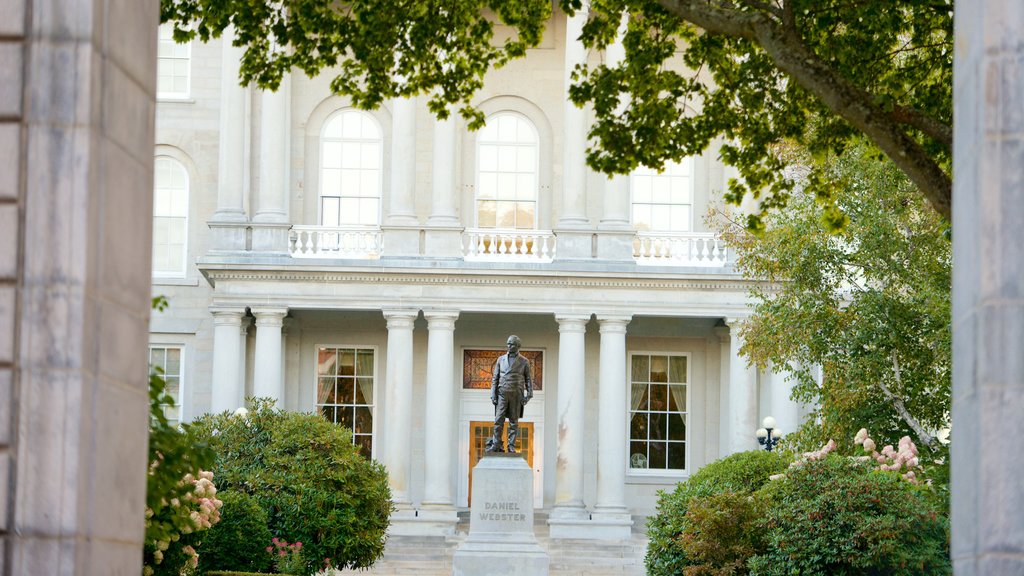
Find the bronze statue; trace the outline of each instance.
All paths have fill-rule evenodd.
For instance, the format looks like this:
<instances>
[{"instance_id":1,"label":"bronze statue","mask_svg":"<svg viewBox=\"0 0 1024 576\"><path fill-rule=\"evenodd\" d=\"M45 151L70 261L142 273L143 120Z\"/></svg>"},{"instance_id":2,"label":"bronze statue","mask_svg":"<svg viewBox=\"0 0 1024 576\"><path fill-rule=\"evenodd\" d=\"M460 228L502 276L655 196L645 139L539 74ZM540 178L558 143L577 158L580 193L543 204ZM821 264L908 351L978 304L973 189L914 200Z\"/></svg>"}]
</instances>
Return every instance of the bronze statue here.
<instances>
[{"instance_id":1,"label":"bronze statue","mask_svg":"<svg viewBox=\"0 0 1024 576\"><path fill-rule=\"evenodd\" d=\"M491 452L501 452L505 451L502 445L501 435L505 419L509 421L507 444L507 452L516 453L516 441L518 434L518 422L522 415L525 406L533 396L533 387L530 362L519 353L521 342L519 336L511 335L507 340L507 353L498 359L493 369L491 392L491 400L495 408L495 418L492 438L488 441L486 451Z\"/></svg>"}]
</instances>

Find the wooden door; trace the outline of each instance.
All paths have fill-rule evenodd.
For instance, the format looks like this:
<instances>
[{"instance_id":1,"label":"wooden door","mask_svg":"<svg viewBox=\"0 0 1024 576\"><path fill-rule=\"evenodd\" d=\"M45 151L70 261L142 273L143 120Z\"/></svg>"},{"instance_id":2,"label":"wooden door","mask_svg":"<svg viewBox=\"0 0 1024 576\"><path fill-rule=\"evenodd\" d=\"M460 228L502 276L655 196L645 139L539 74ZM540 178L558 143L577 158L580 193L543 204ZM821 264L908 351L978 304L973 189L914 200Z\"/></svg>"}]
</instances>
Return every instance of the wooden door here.
<instances>
[{"instance_id":1,"label":"wooden door","mask_svg":"<svg viewBox=\"0 0 1024 576\"><path fill-rule=\"evenodd\" d=\"M484 455L486 441L492 436L494 424L488 421L471 421L470 424L469 485L468 502L471 506L472 490L472 476L474 467ZM533 470L534 440L534 423L520 420L516 448L524 459ZM503 446L507 441L508 423L506 420L502 435Z\"/></svg>"}]
</instances>

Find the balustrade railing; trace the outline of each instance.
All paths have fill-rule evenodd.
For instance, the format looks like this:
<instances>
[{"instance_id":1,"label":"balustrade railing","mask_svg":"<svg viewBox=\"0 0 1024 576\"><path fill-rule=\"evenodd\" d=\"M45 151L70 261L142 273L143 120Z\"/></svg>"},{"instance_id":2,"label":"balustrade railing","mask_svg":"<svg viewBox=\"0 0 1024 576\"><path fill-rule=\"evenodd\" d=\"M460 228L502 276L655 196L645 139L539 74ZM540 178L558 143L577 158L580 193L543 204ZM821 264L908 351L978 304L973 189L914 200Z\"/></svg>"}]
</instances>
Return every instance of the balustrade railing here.
<instances>
[{"instance_id":1,"label":"balustrade railing","mask_svg":"<svg viewBox=\"0 0 1024 576\"><path fill-rule=\"evenodd\" d=\"M465 261L512 261L551 262L554 258L556 250L556 237L551 231L539 230L490 229L466 229L462 237L462 250Z\"/></svg>"},{"instance_id":2,"label":"balustrade railing","mask_svg":"<svg viewBox=\"0 0 1024 576\"><path fill-rule=\"evenodd\" d=\"M643 265L691 266L695 267L725 267L728 256L725 243L713 233L672 233L638 232L634 239L633 254L637 263Z\"/></svg>"},{"instance_id":3,"label":"balustrade railing","mask_svg":"<svg viewBox=\"0 0 1024 576\"><path fill-rule=\"evenodd\" d=\"M323 226L301 226L297 225L292 227L289 233L289 250L292 257L299 258L336 258L375 259L380 257L382 249L382 234L380 228L368 226L327 227Z\"/></svg>"}]
</instances>

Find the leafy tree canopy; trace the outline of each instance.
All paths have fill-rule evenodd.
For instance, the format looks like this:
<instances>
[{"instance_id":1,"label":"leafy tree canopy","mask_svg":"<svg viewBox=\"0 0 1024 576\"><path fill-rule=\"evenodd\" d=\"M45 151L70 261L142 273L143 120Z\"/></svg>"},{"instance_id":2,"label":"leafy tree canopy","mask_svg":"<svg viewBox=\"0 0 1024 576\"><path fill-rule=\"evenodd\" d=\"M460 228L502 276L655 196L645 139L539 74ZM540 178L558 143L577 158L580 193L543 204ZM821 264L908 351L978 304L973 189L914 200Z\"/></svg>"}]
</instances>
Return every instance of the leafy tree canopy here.
<instances>
[{"instance_id":1,"label":"leafy tree canopy","mask_svg":"<svg viewBox=\"0 0 1024 576\"><path fill-rule=\"evenodd\" d=\"M869 139L922 191L935 211L949 219L951 207L953 0L589 0L560 0L563 11L588 10L582 40L591 50L604 51L621 33L626 56L620 63L578 67L570 97L577 105L591 104L597 116L590 132L589 165L607 173L626 173L641 164L655 166L703 151L716 138L723 139L722 160L738 169L743 181L733 180L725 197L736 204L747 194L759 199L761 210L784 204L795 185L786 168L785 143L798 142L819 156L840 152L860 136ZM176 21L176 39L216 37L233 24L236 45L247 48L241 67L242 81L273 89L293 67L310 75L333 73L332 91L352 98L357 107L374 108L390 97L426 95L430 110L442 118L454 107L477 128L484 119L471 103L488 70L520 57L540 42L551 13L550 0L275 0L162 0L162 21ZM834 227L842 223L827 172L816 168L809 176L809 189L832 210ZM496 40L497 22L515 31L507 40ZM746 224L759 228L762 214L752 214Z\"/></svg>"},{"instance_id":2,"label":"leafy tree canopy","mask_svg":"<svg viewBox=\"0 0 1024 576\"><path fill-rule=\"evenodd\" d=\"M891 444L907 433L935 457L946 453L932 434L949 425L951 371L950 291L951 285L951 245L948 225L926 207L908 179L891 164L875 161L868 147L858 146L827 162L826 177L843 185L844 194L836 202L850 220L839 233L831 233L822 223L823 209L810 195L794 194L787 209L767 216L764 234L752 234L741 223L723 221L722 233L737 252L737 265L746 277L767 281L754 294L757 304L743 331L744 354L759 365L791 366L797 379L795 398L818 406L821 426L811 423L813 431L804 448L828 438L852 438L862 426ZM824 375L820 387L809 368L820 365Z\"/></svg>"}]
</instances>

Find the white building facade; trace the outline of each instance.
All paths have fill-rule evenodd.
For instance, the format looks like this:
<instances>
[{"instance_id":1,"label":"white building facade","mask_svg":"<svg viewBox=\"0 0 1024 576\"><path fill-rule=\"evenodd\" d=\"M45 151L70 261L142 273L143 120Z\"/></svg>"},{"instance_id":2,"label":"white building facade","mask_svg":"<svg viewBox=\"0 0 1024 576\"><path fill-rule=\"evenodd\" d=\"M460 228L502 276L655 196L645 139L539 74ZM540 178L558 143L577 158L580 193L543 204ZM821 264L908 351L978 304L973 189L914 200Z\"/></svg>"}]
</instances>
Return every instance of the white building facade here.
<instances>
[{"instance_id":1,"label":"white building facade","mask_svg":"<svg viewBox=\"0 0 1024 576\"><path fill-rule=\"evenodd\" d=\"M317 412L353 429L353 440L365 454L386 464L396 505L393 533L448 534L471 499L470 477L493 421L488 370L510 334L520 335L538 386L520 427L524 453L534 471L534 506L549 512L552 538L628 538L632 517L653 513L658 492L725 454L757 447L754 432L763 416L773 415L783 429L795 430L801 413L784 374L759 373L740 356L736 328L749 313L748 284L733 270L730 251L707 227L703 217L725 190L730 173L718 160L715 148L664 169L608 179L583 164L590 115L567 101L569 72L581 60L616 58L615 50L589 54L575 41L582 21L555 13L541 46L489 76L475 103L487 116L486 128L469 132L460 117L438 122L420 100L394 100L372 113L358 110L329 90L330 73L312 79L293 73L275 94L237 85L240 50L223 41L183 46L161 39L155 152L153 294L167 296L171 306L151 317L150 361L165 370L178 404L170 415L180 421L241 406L249 396L269 397L286 410Z\"/></svg>"}]
</instances>

